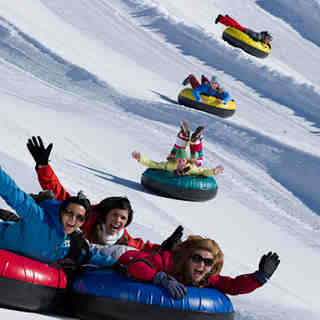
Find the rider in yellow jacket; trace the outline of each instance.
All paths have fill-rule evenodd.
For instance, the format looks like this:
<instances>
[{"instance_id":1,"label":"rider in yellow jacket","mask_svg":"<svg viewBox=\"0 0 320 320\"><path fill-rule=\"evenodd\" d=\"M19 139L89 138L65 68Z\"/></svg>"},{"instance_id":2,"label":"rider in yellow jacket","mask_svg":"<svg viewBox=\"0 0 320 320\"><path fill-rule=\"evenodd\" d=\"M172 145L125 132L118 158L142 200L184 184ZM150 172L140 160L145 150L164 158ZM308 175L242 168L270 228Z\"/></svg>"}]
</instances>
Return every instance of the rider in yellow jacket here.
<instances>
[{"instance_id":1,"label":"rider in yellow jacket","mask_svg":"<svg viewBox=\"0 0 320 320\"><path fill-rule=\"evenodd\" d=\"M202 168L196 166L193 161L190 161L188 156L185 150L178 150L175 156L175 159L169 159L168 161L158 162L149 159L141 156L140 152L134 151L132 153L132 157L143 165L153 169L165 170L180 176L183 175L199 175L208 177L215 176L224 171L222 164L212 169L208 169Z\"/></svg>"}]
</instances>

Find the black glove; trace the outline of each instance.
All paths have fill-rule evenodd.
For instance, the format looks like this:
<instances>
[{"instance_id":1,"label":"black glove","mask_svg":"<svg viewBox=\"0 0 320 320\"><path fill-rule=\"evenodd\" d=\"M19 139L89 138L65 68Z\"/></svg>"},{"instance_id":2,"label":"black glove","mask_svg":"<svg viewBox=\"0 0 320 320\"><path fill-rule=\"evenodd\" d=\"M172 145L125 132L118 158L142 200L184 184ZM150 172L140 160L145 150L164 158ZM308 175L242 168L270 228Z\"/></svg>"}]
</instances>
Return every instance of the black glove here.
<instances>
[{"instance_id":1,"label":"black glove","mask_svg":"<svg viewBox=\"0 0 320 320\"><path fill-rule=\"evenodd\" d=\"M184 229L181 225L176 228L176 230L164 241L163 241L160 247L163 250L171 251L175 246L181 242L181 239L183 235L183 229Z\"/></svg>"},{"instance_id":2,"label":"black glove","mask_svg":"<svg viewBox=\"0 0 320 320\"><path fill-rule=\"evenodd\" d=\"M153 284L164 288L168 291L171 297L175 299L183 299L183 298L187 292L187 290L185 286L174 278L161 271L156 274L153 278Z\"/></svg>"},{"instance_id":3,"label":"black glove","mask_svg":"<svg viewBox=\"0 0 320 320\"><path fill-rule=\"evenodd\" d=\"M263 284L264 283L270 278L277 268L280 263L279 257L277 253L268 252L268 254L264 254L260 260L259 264L259 268L257 272L256 273L256 277L259 282Z\"/></svg>"},{"instance_id":4,"label":"black glove","mask_svg":"<svg viewBox=\"0 0 320 320\"><path fill-rule=\"evenodd\" d=\"M27 147L29 151L36 163L36 165L48 165L50 153L52 149L53 145L51 142L45 149L45 147L42 140L40 136L36 137L34 136L30 139L28 139L27 146Z\"/></svg>"},{"instance_id":5,"label":"black glove","mask_svg":"<svg viewBox=\"0 0 320 320\"><path fill-rule=\"evenodd\" d=\"M4 221L12 221L16 222L20 220L20 217L14 212L8 211L10 210L0 209L0 219Z\"/></svg>"},{"instance_id":6,"label":"black glove","mask_svg":"<svg viewBox=\"0 0 320 320\"><path fill-rule=\"evenodd\" d=\"M43 190L45 191L41 191L37 194L30 194L30 196L34 199L37 204L40 204L42 201L47 200L53 200L55 199L55 195L53 191L51 190Z\"/></svg>"}]
</instances>

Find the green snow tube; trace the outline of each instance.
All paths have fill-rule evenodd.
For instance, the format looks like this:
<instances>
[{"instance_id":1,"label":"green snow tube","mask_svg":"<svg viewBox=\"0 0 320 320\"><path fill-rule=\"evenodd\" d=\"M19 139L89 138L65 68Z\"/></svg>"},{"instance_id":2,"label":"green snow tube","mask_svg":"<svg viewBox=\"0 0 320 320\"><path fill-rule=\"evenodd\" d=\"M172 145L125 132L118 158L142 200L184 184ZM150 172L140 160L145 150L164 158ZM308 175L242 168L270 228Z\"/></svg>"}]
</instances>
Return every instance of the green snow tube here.
<instances>
[{"instance_id":1,"label":"green snow tube","mask_svg":"<svg viewBox=\"0 0 320 320\"><path fill-rule=\"evenodd\" d=\"M141 180L142 185L148 189L162 196L178 199L192 201L205 201L213 199L216 196L218 187L214 177L194 176L189 175L183 176L177 176L169 172L164 170L160 170L152 169L148 168L143 174Z\"/></svg>"}]
</instances>

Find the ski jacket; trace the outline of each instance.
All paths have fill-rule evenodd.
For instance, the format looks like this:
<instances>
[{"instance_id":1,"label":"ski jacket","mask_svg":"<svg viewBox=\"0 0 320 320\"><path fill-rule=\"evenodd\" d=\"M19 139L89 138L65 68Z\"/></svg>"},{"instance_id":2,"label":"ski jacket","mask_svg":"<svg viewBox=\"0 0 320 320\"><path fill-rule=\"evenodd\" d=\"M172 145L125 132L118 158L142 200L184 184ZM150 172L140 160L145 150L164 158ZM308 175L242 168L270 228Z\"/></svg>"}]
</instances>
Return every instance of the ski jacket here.
<instances>
[{"instance_id":1,"label":"ski jacket","mask_svg":"<svg viewBox=\"0 0 320 320\"><path fill-rule=\"evenodd\" d=\"M61 184L58 178L49 164L45 166L40 168L36 168L37 173L39 182L43 190L51 190L55 193L56 200L63 201L71 196L65 189ZM130 235L126 229L124 229L124 233L122 237L118 240L116 244L124 244L135 248L140 250L153 251L157 251L161 247L157 244L153 244L149 241L145 242L140 238L134 238ZM97 205L91 205L91 211L90 216L88 220L82 228L86 235L88 240L90 241L90 231L99 213L97 210Z\"/></svg>"},{"instance_id":2,"label":"ski jacket","mask_svg":"<svg viewBox=\"0 0 320 320\"><path fill-rule=\"evenodd\" d=\"M153 169L157 169L169 171L169 172L174 173L177 168L177 164L176 161L172 160L167 161L163 162L156 162L151 160L144 157L141 157L139 162L143 165ZM214 176L214 169L206 169L198 167L194 164L191 163L186 166L190 169L188 171L184 172L184 175L199 175L208 177L213 176Z\"/></svg>"},{"instance_id":3,"label":"ski jacket","mask_svg":"<svg viewBox=\"0 0 320 320\"><path fill-rule=\"evenodd\" d=\"M151 282L156 273L162 271L170 275L170 271L173 265L173 253L169 251L163 251L157 254L153 255L144 252L134 251L128 251L119 258L118 263L121 267L126 269L128 276L138 280ZM262 286L257 280L254 273L237 276L235 279L228 276L215 275L209 277L207 283L204 287L216 289L225 294L235 295L249 293ZM184 283L182 284L186 285L188 284Z\"/></svg>"},{"instance_id":4,"label":"ski jacket","mask_svg":"<svg viewBox=\"0 0 320 320\"><path fill-rule=\"evenodd\" d=\"M220 93L218 89L213 90L211 89L210 82L206 82L201 85L193 89L193 95L198 102L202 101L201 100L200 94L204 94L208 96L213 96L217 98L222 99L224 103L227 103L230 99L230 94L226 91L224 91Z\"/></svg>"},{"instance_id":5,"label":"ski jacket","mask_svg":"<svg viewBox=\"0 0 320 320\"><path fill-rule=\"evenodd\" d=\"M30 258L49 263L62 259L68 254L70 247L70 236L65 233L60 218L60 209L61 203L55 200L47 200L43 201L41 207L36 203L32 197L20 189L12 179L0 167L0 195L6 202L11 207L16 211L20 218L18 222L11 221L5 222L0 222L0 248L14 252ZM95 255L90 262L101 266L105 266L113 264L114 260L107 257Z\"/></svg>"}]
</instances>

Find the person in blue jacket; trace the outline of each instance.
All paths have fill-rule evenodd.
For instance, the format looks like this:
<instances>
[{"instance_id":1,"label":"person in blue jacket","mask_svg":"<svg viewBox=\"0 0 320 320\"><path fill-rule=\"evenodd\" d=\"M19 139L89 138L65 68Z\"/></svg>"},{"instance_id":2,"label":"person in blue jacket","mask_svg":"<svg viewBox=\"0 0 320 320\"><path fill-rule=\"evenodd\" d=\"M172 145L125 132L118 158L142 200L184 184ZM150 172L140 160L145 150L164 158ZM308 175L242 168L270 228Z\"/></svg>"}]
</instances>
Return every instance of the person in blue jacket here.
<instances>
[{"instance_id":1,"label":"person in blue jacket","mask_svg":"<svg viewBox=\"0 0 320 320\"><path fill-rule=\"evenodd\" d=\"M183 85L191 84L193 91L193 95L196 101L206 103L208 102L208 96L212 96L216 97L216 101L219 103L226 104L230 99L230 94L221 87L217 81L216 77L214 75L211 79L211 81L207 80L209 79L203 75L201 77L201 85L193 74L191 74L183 81ZM201 97L200 94L206 95L205 97Z\"/></svg>"},{"instance_id":2,"label":"person in blue jacket","mask_svg":"<svg viewBox=\"0 0 320 320\"><path fill-rule=\"evenodd\" d=\"M115 259L108 256L98 254L93 249L88 247L88 252L84 252L80 246L80 250L70 250L70 245L77 238L78 230L84 223L88 217L90 208L90 202L80 191L77 196L71 197L62 202L54 200L48 200L42 201L39 206L32 197L20 189L9 175L0 167L0 195L6 202L11 207L16 211L20 218L18 222L10 221L0 221L0 249L8 250L39 261L47 263L56 263L68 257L70 251L73 252L73 259L80 260L86 255L86 263L104 267L114 265Z\"/></svg>"}]
</instances>

